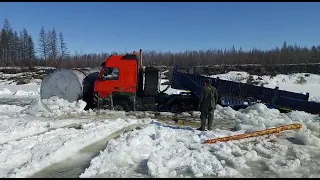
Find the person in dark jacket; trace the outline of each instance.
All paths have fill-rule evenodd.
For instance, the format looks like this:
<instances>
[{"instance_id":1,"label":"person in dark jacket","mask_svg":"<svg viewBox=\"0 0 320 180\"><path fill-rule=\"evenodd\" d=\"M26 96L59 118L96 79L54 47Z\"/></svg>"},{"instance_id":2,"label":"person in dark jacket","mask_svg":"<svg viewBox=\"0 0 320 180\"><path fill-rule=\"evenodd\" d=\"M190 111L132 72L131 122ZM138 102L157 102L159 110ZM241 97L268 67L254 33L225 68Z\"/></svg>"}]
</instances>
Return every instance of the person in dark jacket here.
<instances>
[{"instance_id":1,"label":"person in dark jacket","mask_svg":"<svg viewBox=\"0 0 320 180\"><path fill-rule=\"evenodd\" d=\"M211 128L214 116L214 110L216 109L216 105L218 101L218 94L216 88L211 85L212 83L213 82L209 79L206 79L204 85L205 85L200 95L199 100L199 109L201 113L200 117L201 121L201 127L196 130L205 131L206 121L208 118L208 130L211 130Z\"/></svg>"}]
</instances>

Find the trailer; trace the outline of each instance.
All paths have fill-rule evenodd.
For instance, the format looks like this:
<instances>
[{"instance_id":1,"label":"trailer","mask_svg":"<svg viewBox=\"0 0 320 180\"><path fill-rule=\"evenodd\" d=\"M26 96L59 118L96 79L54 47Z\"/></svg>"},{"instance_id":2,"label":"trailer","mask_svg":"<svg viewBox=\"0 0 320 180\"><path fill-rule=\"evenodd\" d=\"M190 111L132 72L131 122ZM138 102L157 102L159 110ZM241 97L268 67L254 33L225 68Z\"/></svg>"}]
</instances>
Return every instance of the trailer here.
<instances>
[{"instance_id":1,"label":"trailer","mask_svg":"<svg viewBox=\"0 0 320 180\"><path fill-rule=\"evenodd\" d=\"M235 110L249 106L256 103L263 103L272 108L295 110L301 110L312 113L319 113L320 107L320 103L308 102L309 94L295 93L281 90L277 87L274 89L237 82L222 80L218 78L212 78L199 75L181 72L178 66L174 68L170 82L172 88L187 91L183 93L169 95L165 93L165 90L160 91L160 71L155 67L143 67L141 48L139 56L135 51L131 54L121 55L111 55L101 64L101 68L99 72L94 72L85 76L77 71L73 70L57 70L47 76L41 84L41 98L44 99L50 96L56 96L72 101L82 99L87 102L87 108L108 109L130 111L168 111L178 113L197 110L198 106L199 96L204 84L204 79L209 78L212 80L212 85L217 88L219 96L218 104L234 108Z\"/></svg>"},{"instance_id":2,"label":"trailer","mask_svg":"<svg viewBox=\"0 0 320 180\"><path fill-rule=\"evenodd\" d=\"M171 83L171 88L178 89L187 90L191 91L193 96L198 97L201 91L205 79L212 79L212 84L217 90L220 97L220 105L225 106L229 106L235 109L243 108L252 105L256 103L263 103L270 108L276 108L282 111L288 111L295 110L304 111L315 114L320 114L320 103L316 102L308 101L309 97L309 93L304 94L302 93L296 93L283 90L279 90L279 87L275 87L274 89L261 86L251 85L251 84L229 81L216 78L207 77L199 75L181 72L178 66L176 66L173 71Z\"/></svg>"}]
</instances>

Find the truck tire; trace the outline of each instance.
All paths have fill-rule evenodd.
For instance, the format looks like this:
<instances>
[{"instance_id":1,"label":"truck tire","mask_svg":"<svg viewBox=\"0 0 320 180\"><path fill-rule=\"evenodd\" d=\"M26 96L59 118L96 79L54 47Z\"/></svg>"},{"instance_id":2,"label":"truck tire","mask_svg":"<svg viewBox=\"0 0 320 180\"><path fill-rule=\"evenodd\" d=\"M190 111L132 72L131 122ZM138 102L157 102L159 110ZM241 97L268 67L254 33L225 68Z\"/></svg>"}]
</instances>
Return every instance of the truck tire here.
<instances>
[{"instance_id":1,"label":"truck tire","mask_svg":"<svg viewBox=\"0 0 320 180\"><path fill-rule=\"evenodd\" d=\"M130 109L127 103L123 100L115 100L113 104L113 109L116 111L126 111L126 112L130 111Z\"/></svg>"}]
</instances>

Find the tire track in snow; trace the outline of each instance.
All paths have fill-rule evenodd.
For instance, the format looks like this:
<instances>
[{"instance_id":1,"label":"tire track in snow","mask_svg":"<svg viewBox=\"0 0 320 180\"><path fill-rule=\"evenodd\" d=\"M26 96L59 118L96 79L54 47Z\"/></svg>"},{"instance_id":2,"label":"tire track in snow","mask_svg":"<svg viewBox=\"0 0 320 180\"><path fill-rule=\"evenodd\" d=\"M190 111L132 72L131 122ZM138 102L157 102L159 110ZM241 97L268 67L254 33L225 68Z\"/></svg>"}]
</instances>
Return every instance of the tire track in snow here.
<instances>
[{"instance_id":1,"label":"tire track in snow","mask_svg":"<svg viewBox=\"0 0 320 180\"><path fill-rule=\"evenodd\" d=\"M40 171L49 166L58 162L63 161L68 158L74 156L79 150L84 148L93 143L103 139L107 136L115 132L131 125L140 124L136 119L118 119L116 120L106 120L102 122L90 122L82 125L83 129L75 130L77 129L58 129L54 131L30 138L25 139L18 141L13 141L5 145L0 146L1 150L0 151L0 164L2 164L2 168L0 168L0 177L26 177L30 176L36 172Z\"/></svg>"},{"instance_id":2,"label":"tire track in snow","mask_svg":"<svg viewBox=\"0 0 320 180\"><path fill-rule=\"evenodd\" d=\"M67 159L56 163L36 173L29 177L30 178L78 178L85 170L85 169L89 167L92 159L99 155L100 151L103 151L106 146L111 139L117 139L123 134L138 128L138 124L136 124L124 128L108 136L101 140L91 144L81 149L78 153Z\"/></svg>"}]
</instances>

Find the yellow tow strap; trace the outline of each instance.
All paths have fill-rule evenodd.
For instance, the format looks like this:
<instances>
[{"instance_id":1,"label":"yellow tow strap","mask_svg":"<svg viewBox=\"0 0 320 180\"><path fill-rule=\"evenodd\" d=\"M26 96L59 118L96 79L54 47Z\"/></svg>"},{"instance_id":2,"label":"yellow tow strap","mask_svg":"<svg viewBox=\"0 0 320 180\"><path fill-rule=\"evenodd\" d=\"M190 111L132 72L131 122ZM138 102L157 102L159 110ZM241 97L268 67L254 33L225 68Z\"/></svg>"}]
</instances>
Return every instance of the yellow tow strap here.
<instances>
[{"instance_id":1,"label":"yellow tow strap","mask_svg":"<svg viewBox=\"0 0 320 180\"><path fill-rule=\"evenodd\" d=\"M249 133L243 134L241 134L230 136L219 138L211 139L207 140L203 143L208 144L219 142L224 142L232 140L246 139L245 138L261 136L270 134L277 133L281 132L281 131L298 129L302 128L302 125L298 123L296 123L294 124L286 125L275 128L273 128L257 131Z\"/></svg>"}]
</instances>

